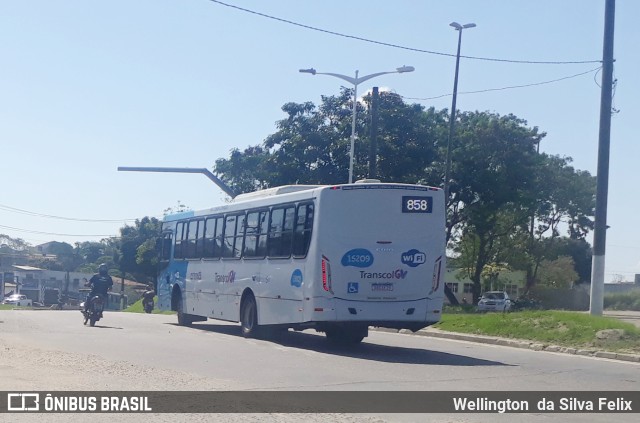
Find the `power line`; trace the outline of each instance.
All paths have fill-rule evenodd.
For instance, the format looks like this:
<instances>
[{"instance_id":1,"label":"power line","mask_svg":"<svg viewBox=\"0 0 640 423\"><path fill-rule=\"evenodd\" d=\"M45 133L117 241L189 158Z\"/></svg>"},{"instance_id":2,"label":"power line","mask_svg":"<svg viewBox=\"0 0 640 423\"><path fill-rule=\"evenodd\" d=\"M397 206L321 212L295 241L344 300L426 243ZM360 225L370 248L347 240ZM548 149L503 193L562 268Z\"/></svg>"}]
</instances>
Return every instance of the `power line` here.
<instances>
[{"instance_id":1,"label":"power line","mask_svg":"<svg viewBox=\"0 0 640 423\"><path fill-rule=\"evenodd\" d=\"M66 217L45 214L12 207L0 204L0 210L3 210L19 214L56 219L72 221L89 222L119 222L134 221L137 219L89 219Z\"/></svg>"},{"instance_id":2,"label":"power line","mask_svg":"<svg viewBox=\"0 0 640 423\"><path fill-rule=\"evenodd\" d=\"M456 54L446 53L409 47L369 39L357 36L350 35L315 27L251 10L217 0L208 0L214 3L241 11L284 23L323 33L384 46L435 55L450 57L456 57ZM525 64L553 64L557 65L564 64L576 64L601 63L601 60L564 61L544 61L522 60L515 60L461 55L460 57L468 59L488 61L499 62Z\"/></svg>"},{"instance_id":3,"label":"power line","mask_svg":"<svg viewBox=\"0 0 640 423\"><path fill-rule=\"evenodd\" d=\"M34 234L39 234L59 236L80 237L117 237L112 234L70 234L54 233L39 231L30 230L18 228L2 225L0 225L0 228L8 229L16 231Z\"/></svg>"},{"instance_id":4,"label":"power line","mask_svg":"<svg viewBox=\"0 0 640 423\"><path fill-rule=\"evenodd\" d=\"M473 94L512 89L529 87L543 85L561 81L573 78L587 74L592 72L599 71L602 67L600 66L591 70L568 76L552 80L527 84L510 86L472 91L460 92L457 94ZM410 100L429 100L441 98L450 96L453 94L449 93L450 94L443 94L438 96L423 98L405 97L403 96L402 98Z\"/></svg>"}]
</instances>

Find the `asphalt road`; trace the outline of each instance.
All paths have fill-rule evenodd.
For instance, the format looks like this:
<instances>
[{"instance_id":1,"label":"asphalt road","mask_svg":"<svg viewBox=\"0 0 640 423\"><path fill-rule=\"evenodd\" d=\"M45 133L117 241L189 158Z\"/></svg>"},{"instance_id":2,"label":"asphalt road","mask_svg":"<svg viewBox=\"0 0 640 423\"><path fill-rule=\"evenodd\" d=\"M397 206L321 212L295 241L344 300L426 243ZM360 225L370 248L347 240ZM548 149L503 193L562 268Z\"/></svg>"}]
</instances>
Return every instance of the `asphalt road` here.
<instances>
[{"instance_id":1,"label":"asphalt road","mask_svg":"<svg viewBox=\"0 0 640 423\"><path fill-rule=\"evenodd\" d=\"M310 331L299 333L290 332L276 341L242 339L238 325L214 321L198 323L191 328L177 326L175 316L107 312L94 328L83 326L79 311L0 311L0 390L324 390L383 391L396 390L441 391L459 390L483 392L492 391L630 391L640 391L640 364L409 335L373 331L358 348L335 347L328 344L323 335ZM315 415L217 415L216 421L276 421L410 422L415 421L478 422L507 419L528 422L611 422L612 414L549 414L529 413L514 415L461 414L449 415L384 414L380 415L355 414ZM165 415L154 415L153 421L211 421L211 415ZM91 421L131 421L141 418L131 415L93 415ZM615 414L616 422L637 422L637 414ZM79 415L57 415L63 422L86 421ZM5 421L33 421L23 414ZM102 374L98 379L84 376L92 372Z\"/></svg>"},{"instance_id":2,"label":"asphalt road","mask_svg":"<svg viewBox=\"0 0 640 423\"><path fill-rule=\"evenodd\" d=\"M631 323L640 328L640 312L636 311L604 311L603 315L607 317L612 317L620 320L626 322Z\"/></svg>"}]
</instances>

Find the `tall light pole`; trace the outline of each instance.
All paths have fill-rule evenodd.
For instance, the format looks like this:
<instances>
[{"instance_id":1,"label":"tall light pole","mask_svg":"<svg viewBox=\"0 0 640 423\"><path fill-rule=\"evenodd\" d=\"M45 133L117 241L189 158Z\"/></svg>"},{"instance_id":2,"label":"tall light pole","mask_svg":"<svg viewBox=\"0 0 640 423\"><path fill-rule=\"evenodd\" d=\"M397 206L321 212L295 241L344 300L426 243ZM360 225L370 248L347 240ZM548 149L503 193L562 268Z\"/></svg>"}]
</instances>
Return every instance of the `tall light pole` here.
<instances>
[{"instance_id":1,"label":"tall light pole","mask_svg":"<svg viewBox=\"0 0 640 423\"><path fill-rule=\"evenodd\" d=\"M336 77L344 80L354 85L353 103L352 122L352 128L350 144L349 184L353 182L354 150L356 132L357 88L360 83L381 75L395 73L405 73L414 71L414 67L410 66L401 66L394 71L380 72L368 75L362 77L358 77L359 70L355 70L355 77L351 77L341 74L317 72L314 68L306 69L300 69L299 72L304 73L309 73L313 75L327 75Z\"/></svg>"},{"instance_id":2,"label":"tall light pole","mask_svg":"<svg viewBox=\"0 0 640 423\"><path fill-rule=\"evenodd\" d=\"M458 40L455 71L453 92L450 119L449 132L447 144L445 170L444 184L445 198L445 207L449 200L450 170L451 172L451 160L450 156L451 144L454 132L455 119L457 94L458 78L461 43L462 31L463 29L472 28L477 25L473 23L462 25L456 22L453 22L449 25L458 31Z\"/></svg>"}]
</instances>

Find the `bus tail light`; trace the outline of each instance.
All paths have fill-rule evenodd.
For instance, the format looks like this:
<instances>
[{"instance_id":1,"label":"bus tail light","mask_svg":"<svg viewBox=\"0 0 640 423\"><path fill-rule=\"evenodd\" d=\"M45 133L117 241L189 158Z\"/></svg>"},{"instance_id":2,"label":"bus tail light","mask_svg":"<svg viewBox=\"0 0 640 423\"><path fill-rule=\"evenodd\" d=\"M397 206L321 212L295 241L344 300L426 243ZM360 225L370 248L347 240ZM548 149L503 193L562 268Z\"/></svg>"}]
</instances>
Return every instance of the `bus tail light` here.
<instances>
[{"instance_id":1,"label":"bus tail light","mask_svg":"<svg viewBox=\"0 0 640 423\"><path fill-rule=\"evenodd\" d=\"M432 292L434 292L438 290L440 283L440 279L442 263L442 256L439 256L434 265L432 284Z\"/></svg>"},{"instance_id":2,"label":"bus tail light","mask_svg":"<svg viewBox=\"0 0 640 423\"><path fill-rule=\"evenodd\" d=\"M322 281L323 289L328 292L332 293L331 268L329 260L324 254L322 257L321 265L322 277Z\"/></svg>"}]
</instances>

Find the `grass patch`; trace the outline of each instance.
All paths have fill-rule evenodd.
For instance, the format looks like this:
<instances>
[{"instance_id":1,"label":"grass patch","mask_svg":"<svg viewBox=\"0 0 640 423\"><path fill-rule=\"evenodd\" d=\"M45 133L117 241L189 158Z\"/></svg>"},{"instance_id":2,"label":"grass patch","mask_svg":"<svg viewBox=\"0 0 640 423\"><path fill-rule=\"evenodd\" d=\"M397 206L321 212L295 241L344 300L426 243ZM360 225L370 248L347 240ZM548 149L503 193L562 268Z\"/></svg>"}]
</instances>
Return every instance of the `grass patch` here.
<instances>
[{"instance_id":1,"label":"grass patch","mask_svg":"<svg viewBox=\"0 0 640 423\"><path fill-rule=\"evenodd\" d=\"M22 309L26 309L30 310L34 308L35 307L29 306L18 306L10 304L0 304L0 310L7 310Z\"/></svg>"},{"instance_id":2,"label":"grass patch","mask_svg":"<svg viewBox=\"0 0 640 423\"><path fill-rule=\"evenodd\" d=\"M614 318L594 316L585 313L561 311L525 311L514 313L485 313L481 314L447 313L443 314L442 319L435 327L446 331L495 336L507 338L528 340L545 344L571 347L603 349L610 351L624 351L640 353L640 329L629 323L622 322ZM597 339L596 334L600 331L609 329L620 329L624 335L619 339Z\"/></svg>"},{"instance_id":3,"label":"grass patch","mask_svg":"<svg viewBox=\"0 0 640 423\"><path fill-rule=\"evenodd\" d=\"M125 309L124 312L139 313L144 313L144 310L142 304L142 299L140 299ZM163 314L168 315L175 314L175 312L173 311L164 311L160 310L156 307L155 306L151 314ZM154 300L157 306L157 296Z\"/></svg>"},{"instance_id":4,"label":"grass patch","mask_svg":"<svg viewBox=\"0 0 640 423\"><path fill-rule=\"evenodd\" d=\"M610 310L629 310L640 311L640 290L635 290L624 293L605 294L604 299L604 308Z\"/></svg>"}]
</instances>

